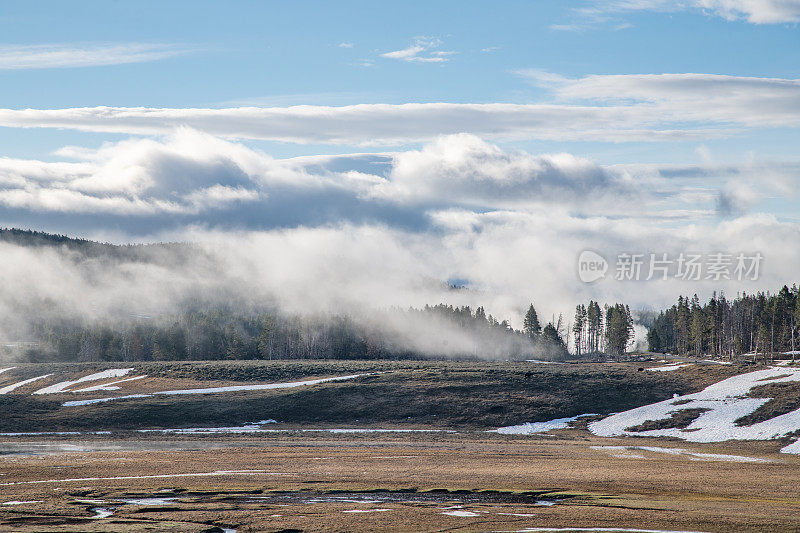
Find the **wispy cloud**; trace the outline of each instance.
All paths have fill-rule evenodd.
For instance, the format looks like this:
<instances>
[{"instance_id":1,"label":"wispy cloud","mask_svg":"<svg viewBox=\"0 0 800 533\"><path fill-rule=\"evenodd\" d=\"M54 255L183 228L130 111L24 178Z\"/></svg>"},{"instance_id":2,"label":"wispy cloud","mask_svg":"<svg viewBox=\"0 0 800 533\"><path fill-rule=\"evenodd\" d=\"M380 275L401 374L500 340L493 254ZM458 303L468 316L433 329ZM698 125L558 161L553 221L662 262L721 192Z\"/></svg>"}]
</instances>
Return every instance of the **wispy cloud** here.
<instances>
[{"instance_id":1,"label":"wispy cloud","mask_svg":"<svg viewBox=\"0 0 800 533\"><path fill-rule=\"evenodd\" d=\"M11 70L91 67L148 62L182 55L193 51L186 47L164 44L138 43L108 43L104 44L69 45L63 44L19 45L0 45L0 70Z\"/></svg>"},{"instance_id":2,"label":"wispy cloud","mask_svg":"<svg viewBox=\"0 0 800 533\"><path fill-rule=\"evenodd\" d=\"M430 140L439 135L470 133L489 139L512 140L521 139L631 141L698 140L731 135L752 128L800 127L800 79L742 77L691 73L640 75L595 75L572 79L548 72L525 70L516 72L531 83L547 89L552 96L549 102L536 104L472 103L363 104L342 106L236 107L217 109L138 108L108 107L54 109L0 109L0 127L59 128L101 132L152 135L169 133L176 127L187 126L215 135L232 138L248 138L300 143L324 143L358 145L393 145Z\"/></svg>"},{"instance_id":3,"label":"wispy cloud","mask_svg":"<svg viewBox=\"0 0 800 533\"><path fill-rule=\"evenodd\" d=\"M350 42L342 42L338 44L339 49L340 48L345 48L349 49L354 48L354 43Z\"/></svg>"},{"instance_id":4,"label":"wispy cloud","mask_svg":"<svg viewBox=\"0 0 800 533\"><path fill-rule=\"evenodd\" d=\"M408 62L433 63L440 63L448 61L450 56L456 53L452 51L446 51L436 50L442 45L442 41L436 38L426 37L416 37L413 44L406 48L381 54L381 57L400 60Z\"/></svg>"},{"instance_id":5,"label":"wispy cloud","mask_svg":"<svg viewBox=\"0 0 800 533\"><path fill-rule=\"evenodd\" d=\"M775 24L800 22L800 0L585 0L585 5L574 10L578 20L574 23L551 26L552 29L564 29L579 30L613 20L615 15L627 12L639 11L672 12L690 10L701 12L708 15L721 17L727 20L743 20L755 24Z\"/></svg>"}]
</instances>

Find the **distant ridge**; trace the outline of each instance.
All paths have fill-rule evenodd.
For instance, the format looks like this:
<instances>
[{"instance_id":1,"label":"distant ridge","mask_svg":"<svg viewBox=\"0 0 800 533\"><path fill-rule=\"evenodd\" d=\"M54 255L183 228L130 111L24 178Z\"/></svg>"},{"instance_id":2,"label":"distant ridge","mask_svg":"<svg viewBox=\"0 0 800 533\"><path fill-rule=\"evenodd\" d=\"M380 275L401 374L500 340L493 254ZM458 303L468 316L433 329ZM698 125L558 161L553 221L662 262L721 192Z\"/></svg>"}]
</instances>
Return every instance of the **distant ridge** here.
<instances>
[{"instance_id":1,"label":"distant ridge","mask_svg":"<svg viewBox=\"0 0 800 533\"><path fill-rule=\"evenodd\" d=\"M77 253L86 258L106 258L138 261L157 262L161 252L168 250L175 252L193 250L192 244L172 242L165 243L131 244L120 245L34 230L14 228L0 228L0 243L8 243L24 247L40 248L47 247L66 249Z\"/></svg>"}]
</instances>

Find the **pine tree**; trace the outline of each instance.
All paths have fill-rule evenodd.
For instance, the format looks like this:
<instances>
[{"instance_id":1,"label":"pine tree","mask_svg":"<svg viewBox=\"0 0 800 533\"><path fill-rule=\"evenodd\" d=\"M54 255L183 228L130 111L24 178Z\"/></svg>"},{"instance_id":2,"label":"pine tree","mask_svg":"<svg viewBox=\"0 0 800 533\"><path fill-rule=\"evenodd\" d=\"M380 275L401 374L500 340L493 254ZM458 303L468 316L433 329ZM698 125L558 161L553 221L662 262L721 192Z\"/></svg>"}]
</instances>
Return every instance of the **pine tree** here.
<instances>
[{"instance_id":1,"label":"pine tree","mask_svg":"<svg viewBox=\"0 0 800 533\"><path fill-rule=\"evenodd\" d=\"M538 317L533 305L531 304L524 318L523 325L523 331L531 340L535 340L542 332Z\"/></svg>"},{"instance_id":2,"label":"pine tree","mask_svg":"<svg viewBox=\"0 0 800 533\"><path fill-rule=\"evenodd\" d=\"M580 304L576 306L576 311L574 319L574 324L572 330L574 336L576 356L580 357L582 353L583 343L583 332L585 327L586 313L584 306Z\"/></svg>"}]
</instances>

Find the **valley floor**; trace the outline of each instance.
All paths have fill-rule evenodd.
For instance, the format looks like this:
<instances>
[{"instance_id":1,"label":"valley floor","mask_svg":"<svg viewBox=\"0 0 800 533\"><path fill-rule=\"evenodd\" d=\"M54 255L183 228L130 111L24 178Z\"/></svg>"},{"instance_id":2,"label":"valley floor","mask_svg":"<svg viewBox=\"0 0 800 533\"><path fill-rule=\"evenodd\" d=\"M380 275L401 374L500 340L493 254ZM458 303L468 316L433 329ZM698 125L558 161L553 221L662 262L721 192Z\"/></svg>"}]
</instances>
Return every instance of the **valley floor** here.
<instances>
[{"instance_id":1,"label":"valley floor","mask_svg":"<svg viewBox=\"0 0 800 533\"><path fill-rule=\"evenodd\" d=\"M600 438L575 428L532 436L487 435L475 432L448 434L335 434L323 437L297 434L250 437L184 437L126 440L91 439L47 440L15 439L13 451L6 443L0 469L0 531L382 531L582 531L597 530L734 532L800 530L800 457L778 453L774 442L701 445L642 438Z\"/></svg>"},{"instance_id":2,"label":"valley floor","mask_svg":"<svg viewBox=\"0 0 800 533\"><path fill-rule=\"evenodd\" d=\"M779 452L792 442L792 437L755 441L691 442L693 427L710 428L703 416L721 420L725 405L746 405L754 428L765 420L791 420L799 398L794 371L698 362L652 363L551 365L532 363L361 362L155 363L127 365L19 365L2 372L0 386L13 387L0 400L0 532L157 531L219 532L306 531L488 531L767 532L800 530L800 456ZM660 422L637 407L670 403L669 411L687 409L687 417ZM644 418L618 424L625 434L617 434L610 422L642 412ZM664 432L668 421L683 439L645 434ZM764 392L775 400L746 395Z\"/></svg>"}]
</instances>

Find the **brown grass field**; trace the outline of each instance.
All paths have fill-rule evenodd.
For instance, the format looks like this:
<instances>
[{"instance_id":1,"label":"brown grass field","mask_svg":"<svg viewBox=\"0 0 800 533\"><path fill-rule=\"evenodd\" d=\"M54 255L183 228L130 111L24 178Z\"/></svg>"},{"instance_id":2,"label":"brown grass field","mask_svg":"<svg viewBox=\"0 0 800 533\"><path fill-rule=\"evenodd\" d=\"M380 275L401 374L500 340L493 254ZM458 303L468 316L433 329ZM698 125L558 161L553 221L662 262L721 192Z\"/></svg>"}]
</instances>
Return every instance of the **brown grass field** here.
<instances>
[{"instance_id":1,"label":"brown grass field","mask_svg":"<svg viewBox=\"0 0 800 533\"><path fill-rule=\"evenodd\" d=\"M702 445L664 439L598 438L580 426L527 437L499 435L461 423L411 420L402 428L451 428L452 433L322 433L282 432L253 435L231 434L195 435L135 434L128 429L101 436L0 436L0 532L100 531L264 532L277 531L521 531L531 528L627 528L636 530L718 532L800 531L800 457L777 453L784 442L736 442ZM633 368L630 380L667 380L668 386L697 388L731 370L714 368L690 373L637 372ZM324 390L339 391L349 399L356 384L339 383L300 390L251 393L240 398L244 407L267 398L287 405L306 393L319 400ZM309 420L279 427L400 427L399 420L373 415L374 420L335 424ZM140 404L122 402L91 414L124 417L123 406L135 411ZM90 416L87 411L66 411L56 426L62 430L73 413L86 428ZM362 397L369 398L371 387L383 391L388 378L364 379ZM723 457L689 455L675 449L707 454L729 454L761 462L732 462ZM450 405L460 421L466 407L444 403L435 413L445 415ZM540 417L530 410L521 421L551 418L550 410ZM611 365L610 374L627 376L625 365ZM51 422L59 411L47 404L42 411ZM7 425L19 430L23 413L12 410L17 418ZM572 368L535 371L571 374ZM650 449L601 448L609 446L654 447ZM470 391L481 382L470 374ZM31 397L20 395L19 402L28 407ZM595 381L600 370L592 369L587 373ZM508 392L510 398L521 397L521 390ZM190 402L181 409L204 407Z\"/></svg>"}]
</instances>

